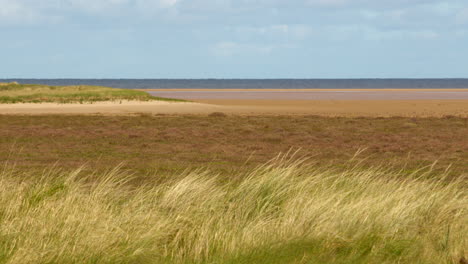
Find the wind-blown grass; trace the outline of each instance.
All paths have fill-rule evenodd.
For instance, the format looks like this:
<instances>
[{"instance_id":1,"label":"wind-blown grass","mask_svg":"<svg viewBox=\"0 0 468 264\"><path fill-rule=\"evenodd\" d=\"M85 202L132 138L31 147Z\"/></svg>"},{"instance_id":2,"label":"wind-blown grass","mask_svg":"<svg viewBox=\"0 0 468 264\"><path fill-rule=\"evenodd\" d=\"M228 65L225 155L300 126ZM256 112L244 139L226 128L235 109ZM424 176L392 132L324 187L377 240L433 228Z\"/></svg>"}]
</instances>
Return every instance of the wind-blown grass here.
<instances>
[{"instance_id":1,"label":"wind-blown grass","mask_svg":"<svg viewBox=\"0 0 468 264\"><path fill-rule=\"evenodd\" d=\"M104 175L85 175L79 170L69 173L46 172L33 178L13 170L6 169L0 173L0 263L438 263L457 263L467 252L467 196L465 183L460 179L454 181L424 179L424 173L419 172L403 180L397 174L380 169L364 169L356 167L340 173L327 169L315 168L299 162L276 161L227 182L207 172L193 171L157 184L141 186L128 183L132 177L117 169Z\"/></svg>"},{"instance_id":2,"label":"wind-blown grass","mask_svg":"<svg viewBox=\"0 0 468 264\"><path fill-rule=\"evenodd\" d=\"M101 101L120 101L124 100L137 101L149 101L153 100L176 101L182 101L182 100L166 98L155 97L145 92L127 89L120 89L104 87L83 85L73 86L52 86L28 84L6 83L0 83L0 103L89 103Z\"/></svg>"}]
</instances>

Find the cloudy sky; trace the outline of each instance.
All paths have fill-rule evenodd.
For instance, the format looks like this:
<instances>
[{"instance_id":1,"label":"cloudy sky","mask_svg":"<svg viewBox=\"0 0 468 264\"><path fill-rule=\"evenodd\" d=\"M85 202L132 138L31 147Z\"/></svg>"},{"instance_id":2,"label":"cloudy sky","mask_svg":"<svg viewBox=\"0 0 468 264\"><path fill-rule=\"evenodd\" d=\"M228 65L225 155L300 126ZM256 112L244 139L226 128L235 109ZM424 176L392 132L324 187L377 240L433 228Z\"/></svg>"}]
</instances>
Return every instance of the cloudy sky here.
<instances>
[{"instance_id":1,"label":"cloudy sky","mask_svg":"<svg viewBox=\"0 0 468 264\"><path fill-rule=\"evenodd\" d=\"M379 78L392 77L415 78L468 77L468 0L213 0L0 0L0 78Z\"/></svg>"}]
</instances>

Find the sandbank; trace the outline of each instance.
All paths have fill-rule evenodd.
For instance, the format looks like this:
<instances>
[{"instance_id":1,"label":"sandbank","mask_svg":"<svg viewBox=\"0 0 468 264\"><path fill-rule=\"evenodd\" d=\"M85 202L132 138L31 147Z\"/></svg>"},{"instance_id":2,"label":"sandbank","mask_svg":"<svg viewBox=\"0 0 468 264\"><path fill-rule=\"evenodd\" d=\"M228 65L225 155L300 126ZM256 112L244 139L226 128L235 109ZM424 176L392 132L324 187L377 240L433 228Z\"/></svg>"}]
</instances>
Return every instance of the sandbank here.
<instances>
[{"instance_id":1,"label":"sandbank","mask_svg":"<svg viewBox=\"0 0 468 264\"><path fill-rule=\"evenodd\" d=\"M440 117L450 115L468 117L468 100L366 100L362 101L356 100L321 100L317 101L307 100L198 100L194 102L164 102L160 101L140 102L100 102L89 104L65 104L49 103L35 104L31 103L23 104L0 104L0 114L40 115L47 114L80 114L91 115L95 114L108 115L130 115L139 113L158 114L200 114L204 115L216 112L223 112L228 114L249 115L311 115L356 117L354 116L385 117L394 116L429 117Z\"/></svg>"},{"instance_id":2,"label":"sandbank","mask_svg":"<svg viewBox=\"0 0 468 264\"><path fill-rule=\"evenodd\" d=\"M275 100L454 100L463 99L468 100L468 90L428 90L430 89L420 90L415 89L409 90L397 90L393 89L379 90L364 89L332 90L317 90L305 89L299 90L271 89L261 90L257 89L253 90L249 89L239 90L220 89L202 90L178 90L166 89L168 90L146 91L151 95L160 97L181 99L186 100Z\"/></svg>"},{"instance_id":3,"label":"sandbank","mask_svg":"<svg viewBox=\"0 0 468 264\"><path fill-rule=\"evenodd\" d=\"M310 100L196 100L196 102L207 104L212 104L224 107L225 111L240 114L271 114L275 115L286 114L333 116L347 116L351 117L360 116L366 116L375 117L379 116L386 117L394 116L419 117L440 117L450 115L468 117L468 100L316 100L318 101Z\"/></svg>"}]
</instances>

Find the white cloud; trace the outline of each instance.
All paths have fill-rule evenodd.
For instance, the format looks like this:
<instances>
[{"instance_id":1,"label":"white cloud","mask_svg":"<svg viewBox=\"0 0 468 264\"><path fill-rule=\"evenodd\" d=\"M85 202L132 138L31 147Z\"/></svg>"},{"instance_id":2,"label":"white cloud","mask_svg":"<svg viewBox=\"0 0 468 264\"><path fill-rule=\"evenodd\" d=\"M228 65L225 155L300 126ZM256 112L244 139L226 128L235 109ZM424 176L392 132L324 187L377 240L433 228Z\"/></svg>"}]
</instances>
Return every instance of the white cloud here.
<instances>
[{"instance_id":1,"label":"white cloud","mask_svg":"<svg viewBox=\"0 0 468 264\"><path fill-rule=\"evenodd\" d=\"M241 38L240 42L249 42L248 38L278 38L295 40L308 38L320 28L337 27L352 24L362 24L369 27L382 28L390 28L394 30L389 36L399 36L398 32L419 30L418 36L423 36L427 38L435 38L438 32L454 32L453 23L464 24L468 23L468 3L464 0L453 0L447 1L435 0L286 0L103 0L0 0L0 23L16 24L27 23L40 23L54 21L62 17L64 22L83 19L80 14L97 18L113 16L119 18L124 23L127 18L131 24L140 23L150 23L162 21L190 27L200 26L213 28L218 27L230 27L232 32ZM425 29L434 31L424 33Z\"/></svg>"},{"instance_id":2,"label":"white cloud","mask_svg":"<svg viewBox=\"0 0 468 264\"><path fill-rule=\"evenodd\" d=\"M138 8L146 13L150 13L156 10L160 9L164 9L174 7L180 1L176 0L135 0L135 3Z\"/></svg>"},{"instance_id":3,"label":"white cloud","mask_svg":"<svg viewBox=\"0 0 468 264\"><path fill-rule=\"evenodd\" d=\"M339 41L345 41L351 39L360 38L373 41L391 40L398 39L422 39L426 40L435 39L441 36L437 32L429 29L419 30L406 30L400 29L388 30L376 28L371 26L363 25L343 25L341 26L337 26L329 27L322 32L322 34L331 36L334 40Z\"/></svg>"},{"instance_id":4,"label":"white cloud","mask_svg":"<svg viewBox=\"0 0 468 264\"><path fill-rule=\"evenodd\" d=\"M281 33L286 34L289 32L289 26L284 24L280 24L282 25L274 25L270 27L271 30L277 32Z\"/></svg>"},{"instance_id":5,"label":"white cloud","mask_svg":"<svg viewBox=\"0 0 468 264\"><path fill-rule=\"evenodd\" d=\"M349 0L307 0L306 3L310 5L321 6L341 6L349 3L351 1Z\"/></svg>"},{"instance_id":6,"label":"white cloud","mask_svg":"<svg viewBox=\"0 0 468 264\"><path fill-rule=\"evenodd\" d=\"M128 13L144 13L171 8L177 5L180 0L0 0L0 21L7 21L13 23L33 22L55 20L53 19L59 16L67 17L69 14L86 13L98 17L104 17L115 14L122 14L122 10Z\"/></svg>"},{"instance_id":7,"label":"white cloud","mask_svg":"<svg viewBox=\"0 0 468 264\"><path fill-rule=\"evenodd\" d=\"M250 38L254 38L260 36L266 37L266 36L278 38L290 38L303 39L310 35L312 31L311 27L309 25L299 24L275 24L277 25L263 26L259 26L255 27L251 26L240 26L233 28L228 28L228 31L234 31L238 36Z\"/></svg>"},{"instance_id":8,"label":"white cloud","mask_svg":"<svg viewBox=\"0 0 468 264\"><path fill-rule=\"evenodd\" d=\"M312 33L312 29L310 26L306 25L295 25L291 30L291 34L297 38L302 39L306 38L307 37Z\"/></svg>"},{"instance_id":9,"label":"white cloud","mask_svg":"<svg viewBox=\"0 0 468 264\"><path fill-rule=\"evenodd\" d=\"M178 1L179 0L160 0L160 2L161 6L166 7L171 7L175 5Z\"/></svg>"},{"instance_id":10,"label":"white cloud","mask_svg":"<svg viewBox=\"0 0 468 264\"><path fill-rule=\"evenodd\" d=\"M129 2L129 0L68 0L64 2L71 8L77 10L81 10L87 12L108 12L112 9L121 7Z\"/></svg>"},{"instance_id":11,"label":"white cloud","mask_svg":"<svg viewBox=\"0 0 468 264\"><path fill-rule=\"evenodd\" d=\"M33 9L29 8L24 2L15 0L0 0L0 21L5 21L13 23L16 22L30 22L30 21L40 17Z\"/></svg>"},{"instance_id":12,"label":"white cloud","mask_svg":"<svg viewBox=\"0 0 468 264\"><path fill-rule=\"evenodd\" d=\"M274 47L271 45L254 44L248 43L248 44L229 41L222 41L224 42L219 42L215 44L212 48L212 52L215 56L220 57L230 57L240 55L264 55L269 54L273 51Z\"/></svg>"},{"instance_id":13,"label":"white cloud","mask_svg":"<svg viewBox=\"0 0 468 264\"><path fill-rule=\"evenodd\" d=\"M17 15L23 8L18 2L9 0L0 0L0 18L9 18Z\"/></svg>"},{"instance_id":14,"label":"white cloud","mask_svg":"<svg viewBox=\"0 0 468 264\"><path fill-rule=\"evenodd\" d=\"M459 30L455 30L455 35L458 37L464 37L468 36L468 30L464 29L457 29Z\"/></svg>"},{"instance_id":15,"label":"white cloud","mask_svg":"<svg viewBox=\"0 0 468 264\"><path fill-rule=\"evenodd\" d=\"M456 18L456 22L460 24L463 24L468 23L468 8L464 8L457 13Z\"/></svg>"},{"instance_id":16,"label":"white cloud","mask_svg":"<svg viewBox=\"0 0 468 264\"><path fill-rule=\"evenodd\" d=\"M215 44L212 51L213 51L213 54L220 57L226 57L234 55L239 49L240 47L240 45L234 42L229 42L225 41L227 42L220 42Z\"/></svg>"},{"instance_id":17,"label":"white cloud","mask_svg":"<svg viewBox=\"0 0 468 264\"><path fill-rule=\"evenodd\" d=\"M440 16L449 16L454 14L463 6L455 1L450 2L446 1L438 1L434 3L430 3L428 6L431 11L436 14Z\"/></svg>"},{"instance_id":18,"label":"white cloud","mask_svg":"<svg viewBox=\"0 0 468 264\"><path fill-rule=\"evenodd\" d=\"M228 28L228 30L232 30L239 34L264 35L270 35L287 34L289 31L289 26L284 24L279 24L281 25L261 26L256 26L258 27L250 26L242 26L236 27L232 29Z\"/></svg>"}]
</instances>

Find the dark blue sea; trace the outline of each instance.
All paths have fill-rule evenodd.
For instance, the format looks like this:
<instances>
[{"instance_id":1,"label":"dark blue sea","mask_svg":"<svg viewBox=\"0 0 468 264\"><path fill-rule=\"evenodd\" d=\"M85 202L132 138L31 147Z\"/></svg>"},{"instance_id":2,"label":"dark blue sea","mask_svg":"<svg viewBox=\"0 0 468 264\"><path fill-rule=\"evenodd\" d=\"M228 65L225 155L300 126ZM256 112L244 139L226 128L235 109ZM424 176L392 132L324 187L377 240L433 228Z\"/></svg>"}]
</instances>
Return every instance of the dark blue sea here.
<instances>
[{"instance_id":1,"label":"dark blue sea","mask_svg":"<svg viewBox=\"0 0 468 264\"><path fill-rule=\"evenodd\" d=\"M26 84L63 85L91 85L104 86L118 88L138 89L163 88L167 89L176 88L202 88L225 89L235 88L254 89L299 89L304 88L329 89L338 88L343 89L360 88L364 89L381 88L394 88L398 89L411 88L419 89L430 88L468 88L468 79L0 79L0 82L10 82L15 81L19 83Z\"/></svg>"}]
</instances>

